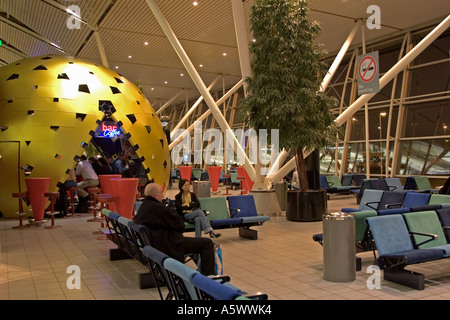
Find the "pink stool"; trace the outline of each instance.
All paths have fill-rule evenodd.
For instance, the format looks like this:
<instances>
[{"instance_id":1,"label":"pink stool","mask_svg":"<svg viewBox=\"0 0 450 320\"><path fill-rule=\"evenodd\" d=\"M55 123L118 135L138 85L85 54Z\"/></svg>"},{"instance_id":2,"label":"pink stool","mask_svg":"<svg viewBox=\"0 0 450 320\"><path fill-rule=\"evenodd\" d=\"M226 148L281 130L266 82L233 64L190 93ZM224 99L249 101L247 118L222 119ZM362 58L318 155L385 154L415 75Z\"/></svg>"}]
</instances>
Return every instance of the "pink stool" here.
<instances>
[{"instance_id":1,"label":"pink stool","mask_svg":"<svg viewBox=\"0 0 450 320\"><path fill-rule=\"evenodd\" d=\"M19 211L15 213L19 215L19 225L14 227L11 228L13 229L21 229L30 227L27 225L23 225L23 217L25 214L24 210L23 209L23 200L25 200L26 199L28 195L27 192L23 192L19 193L13 193L12 196L13 198L17 198L18 200L19 207Z\"/></svg>"},{"instance_id":2,"label":"pink stool","mask_svg":"<svg viewBox=\"0 0 450 320\"><path fill-rule=\"evenodd\" d=\"M101 194L101 189L96 187L90 187L86 189L91 196L91 205L88 209L93 210L93 219L86 220L89 222L99 222L103 219L97 217L97 209L96 209L98 198Z\"/></svg>"},{"instance_id":3,"label":"pink stool","mask_svg":"<svg viewBox=\"0 0 450 320\"><path fill-rule=\"evenodd\" d=\"M114 202L114 198L111 195L107 194L101 194L97 199L97 201L101 204L100 211L100 213L104 207L105 209L108 204L112 204ZM104 236L96 238L99 240L109 240L109 238L111 238L106 235L101 231L95 231L94 234L104 234L102 235ZM101 228L105 228L105 222L109 223L108 222L108 218L102 215L101 224Z\"/></svg>"},{"instance_id":4,"label":"pink stool","mask_svg":"<svg viewBox=\"0 0 450 320\"><path fill-rule=\"evenodd\" d=\"M75 190L76 192L78 188L76 187L72 187L68 189L67 190L68 195L69 193L71 208L71 213L70 217L75 217L80 215L75 215L75 200L74 202L75 194ZM69 217L69 216L70 215L66 216Z\"/></svg>"},{"instance_id":5,"label":"pink stool","mask_svg":"<svg viewBox=\"0 0 450 320\"><path fill-rule=\"evenodd\" d=\"M53 192L55 193L50 192L46 192L45 194L44 192L44 196L49 198L50 202L50 211L45 213L48 215L51 215L51 226L45 227L45 229L52 229L61 228L62 226L55 225L54 220L54 216L56 213L54 210L54 206L56 202L57 197L59 196L59 192Z\"/></svg>"}]
</instances>

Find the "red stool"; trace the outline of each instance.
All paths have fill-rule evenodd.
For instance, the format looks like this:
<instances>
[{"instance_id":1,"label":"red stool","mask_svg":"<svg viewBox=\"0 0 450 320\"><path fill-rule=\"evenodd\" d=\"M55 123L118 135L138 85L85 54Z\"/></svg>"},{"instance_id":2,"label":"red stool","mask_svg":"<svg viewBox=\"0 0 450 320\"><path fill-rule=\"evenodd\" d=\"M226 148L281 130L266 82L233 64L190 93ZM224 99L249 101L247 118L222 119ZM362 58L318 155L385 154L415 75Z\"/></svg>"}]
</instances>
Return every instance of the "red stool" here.
<instances>
[{"instance_id":1,"label":"red stool","mask_svg":"<svg viewBox=\"0 0 450 320\"><path fill-rule=\"evenodd\" d=\"M74 202L75 194L75 190L76 192L78 188L76 187L72 187L66 190L69 195L70 199L70 203L71 207L70 206L71 212L70 218L71 217L75 217L80 215L75 215L75 200ZM69 217L69 215L66 216Z\"/></svg>"},{"instance_id":2,"label":"red stool","mask_svg":"<svg viewBox=\"0 0 450 320\"><path fill-rule=\"evenodd\" d=\"M27 192L23 192L19 193L13 193L12 196L13 198L17 198L18 199L19 207L19 211L15 213L18 214L19 218L19 225L12 228L13 229L21 229L30 227L27 225L23 225L23 217L25 214L24 210L23 209L23 203L22 201L26 199L28 195Z\"/></svg>"},{"instance_id":3,"label":"red stool","mask_svg":"<svg viewBox=\"0 0 450 320\"><path fill-rule=\"evenodd\" d=\"M101 196L101 189L96 187L89 187L87 190L87 191L91 196L91 201L90 199L91 205L88 209L93 210L93 219L86 220L89 222L99 222L103 219L97 217L97 210L96 208L99 196Z\"/></svg>"},{"instance_id":4,"label":"red stool","mask_svg":"<svg viewBox=\"0 0 450 320\"><path fill-rule=\"evenodd\" d=\"M145 186L145 184L143 183L139 183L138 185L138 189L139 197L136 198L140 199L144 199L142 198L144 197L143 194Z\"/></svg>"},{"instance_id":5,"label":"red stool","mask_svg":"<svg viewBox=\"0 0 450 320\"><path fill-rule=\"evenodd\" d=\"M100 213L102 209L105 208L108 203L114 202L114 198L111 195L107 194L102 194L98 197L97 201L101 204L100 211ZM96 239L101 240L109 240L109 237L101 231L95 231L92 233L97 234L103 234L103 236ZM105 223L107 218L105 217L101 214L101 228L105 228Z\"/></svg>"},{"instance_id":6,"label":"red stool","mask_svg":"<svg viewBox=\"0 0 450 320\"><path fill-rule=\"evenodd\" d=\"M228 192L228 181L231 176L230 174L224 174L223 176L225 179L226 188L226 192L225 195L226 195L230 194Z\"/></svg>"},{"instance_id":7,"label":"red stool","mask_svg":"<svg viewBox=\"0 0 450 320\"><path fill-rule=\"evenodd\" d=\"M52 211L46 212L47 215L51 215L51 226L45 227L45 229L52 229L61 228L62 226L55 225L54 220L54 216L56 213L54 210L54 206L56 202L57 197L59 196L59 192L52 192L54 193L48 192L49 193L44 193L44 196L49 198L50 202L50 210Z\"/></svg>"},{"instance_id":8,"label":"red stool","mask_svg":"<svg viewBox=\"0 0 450 320\"><path fill-rule=\"evenodd\" d=\"M245 181L245 177L239 176L238 175L237 180L239 180L241 185L241 195L247 194L249 192L246 190Z\"/></svg>"}]
</instances>

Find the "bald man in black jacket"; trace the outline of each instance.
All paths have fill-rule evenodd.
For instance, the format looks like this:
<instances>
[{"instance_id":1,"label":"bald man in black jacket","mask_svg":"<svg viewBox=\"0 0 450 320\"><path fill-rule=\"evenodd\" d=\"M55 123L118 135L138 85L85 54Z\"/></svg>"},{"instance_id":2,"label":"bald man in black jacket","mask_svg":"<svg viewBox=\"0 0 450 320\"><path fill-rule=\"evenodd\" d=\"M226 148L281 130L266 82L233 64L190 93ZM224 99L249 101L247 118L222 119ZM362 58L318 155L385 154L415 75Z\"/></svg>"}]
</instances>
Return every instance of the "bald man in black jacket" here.
<instances>
[{"instance_id":1,"label":"bald man in black jacket","mask_svg":"<svg viewBox=\"0 0 450 320\"><path fill-rule=\"evenodd\" d=\"M201 260L201 273L205 275L213 275L215 267L214 262L214 245L211 239L205 238L191 238L183 236L184 228L184 222L181 216L174 211L173 212L162 203L163 196L161 187L154 183L147 185L144 191L145 198L134 218L136 223L146 226L150 233L151 239L151 245L156 249L181 262L184 262L184 255L193 253L200 254Z\"/></svg>"}]
</instances>

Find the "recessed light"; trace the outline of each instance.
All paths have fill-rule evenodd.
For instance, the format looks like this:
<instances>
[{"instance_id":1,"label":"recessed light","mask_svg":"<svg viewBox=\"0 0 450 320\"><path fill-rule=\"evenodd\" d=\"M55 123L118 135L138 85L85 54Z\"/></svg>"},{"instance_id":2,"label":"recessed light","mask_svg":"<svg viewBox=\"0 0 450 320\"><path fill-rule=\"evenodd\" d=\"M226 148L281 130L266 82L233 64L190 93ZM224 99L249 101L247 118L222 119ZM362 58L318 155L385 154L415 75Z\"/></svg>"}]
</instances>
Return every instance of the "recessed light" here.
<instances>
[{"instance_id":1,"label":"recessed light","mask_svg":"<svg viewBox=\"0 0 450 320\"><path fill-rule=\"evenodd\" d=\"M192 5L193 4L195 6L199 5L198 4L198 1L193 1Z\"/></svg>"},{"instance_id":2,"label":"recessed light","mask_svg":"<svg viewBox=\"0 0 450 320\"><path fill-rule=\"evenodd\" d=\"M166 84L168 84L168 82L166 81L163 82Z\"/></svg>"},{"instance_id":3,"label":"recessed light","mask_svg":"<svg viewBox=\"0 0 450 320\"><path fill-rule=\"evenodd\" d=\"M120 67L116 66L115 65L115 69L118 69Z\"/></svg>"},{"instance_id":4,"label":"recessed light","mask_svg":"<svg viewBox=\"0 0 450 320\"><path fill-rule=\"evenodd\" d=\"M227 53L225 52L224 51L223 56L227 56Z\"/></svg>"},{"instance_id":5,"label":"recessed light","mask_svg":"<svg viewBox=\"0 0 450 320\"><path fill-rule=\"evenodd\" d=\"M128 55L128 58L132 58L132 56L130 55Z\"/></svg>"},{"instance_id":6,"label":"recessed light","mask_svg":"<svg viewBox=\"0 0 450 320\"><path fill-rule=\"evenodd\" d=\"M203 64L200 64L199 67L203 67Z\"/></svg>"},{"instance_id":7,"label":"recessed light","mask_svg":"<svg viewBox=\"0 0 450 320\"><path fill-rule=\"evenodd\" d=\"M182 73L180 73L180 76L183 77L185 75Z\"/></svg>"},{"instance_id":8,"label":"recessed light","mask_svg":"<svg viewBox=\"0 0 450 320\"><path fill-rule=\"evenodd\" d=\"M144 43L144 45L148 45L149 44L146 40Z\"/></svg>"}]
</instances>

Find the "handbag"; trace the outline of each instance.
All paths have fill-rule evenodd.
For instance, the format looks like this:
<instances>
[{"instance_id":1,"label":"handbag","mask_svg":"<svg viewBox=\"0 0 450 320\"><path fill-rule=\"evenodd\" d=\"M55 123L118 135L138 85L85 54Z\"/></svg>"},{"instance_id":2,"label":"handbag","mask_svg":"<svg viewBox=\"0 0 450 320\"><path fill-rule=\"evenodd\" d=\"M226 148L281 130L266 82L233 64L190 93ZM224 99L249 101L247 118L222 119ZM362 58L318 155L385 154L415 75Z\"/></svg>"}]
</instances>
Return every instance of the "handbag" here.
<instances>
[{"instance_id":1,"label":"handbag","mask_svg":"<svg viewBox=\"0 0 450 320\"><path fill-rule=\"evenodd\" d=\"M214 246L215 265L215 274L218 275L223 275L223 263L222 250L222 246L219 244L215 243Z\"/></svg>"}]
</instances>

